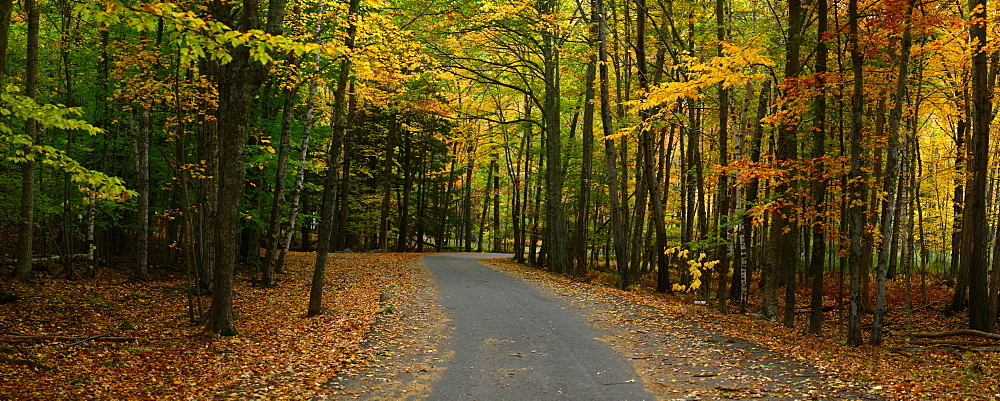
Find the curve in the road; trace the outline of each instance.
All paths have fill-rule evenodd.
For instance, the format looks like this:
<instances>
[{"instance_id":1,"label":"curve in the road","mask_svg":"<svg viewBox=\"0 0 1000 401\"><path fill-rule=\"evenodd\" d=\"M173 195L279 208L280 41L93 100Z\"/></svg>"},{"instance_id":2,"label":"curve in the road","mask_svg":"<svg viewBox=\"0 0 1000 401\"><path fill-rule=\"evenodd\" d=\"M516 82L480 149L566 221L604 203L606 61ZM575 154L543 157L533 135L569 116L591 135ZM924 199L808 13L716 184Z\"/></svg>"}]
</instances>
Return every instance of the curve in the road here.
<instances>
[{"instance_id":1,"label":"curve in the road","mask_svg":"<svg viewBox=\"0 0 1000 401\"><path fill-rule=\"evenodd\" d=\"M523 400L546 399L589 400L650 400L655 398L644 391L642 381L630 362L599 339L600 333L588 324L582 315L563 300L543 293L519 279L483 266L476 259L510 256L494 254L446 254L424 257L423 261L433 274L438 285L440 301L454 330L448 348L453 353L440 380L432 385L430 398L453 400Z\"/></svg>"}]
</instances>

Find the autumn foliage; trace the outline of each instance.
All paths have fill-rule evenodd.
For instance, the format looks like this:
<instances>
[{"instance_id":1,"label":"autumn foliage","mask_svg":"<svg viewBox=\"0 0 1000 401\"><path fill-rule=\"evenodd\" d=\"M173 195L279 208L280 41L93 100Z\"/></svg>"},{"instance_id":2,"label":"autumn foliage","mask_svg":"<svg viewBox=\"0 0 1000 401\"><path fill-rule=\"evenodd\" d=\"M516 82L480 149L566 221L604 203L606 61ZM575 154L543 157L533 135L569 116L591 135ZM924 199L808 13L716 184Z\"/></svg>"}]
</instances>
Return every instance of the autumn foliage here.
<instances>
[{"instance_id":1,"label":"autumn foliage","mask_svg":"<svg viewBox=\"0 0 1000 401\"><path fill-rule=\"evenodd\" d=\"M326 286L331 308L327 313L311 318L304 318L312 254L292 253L280 287L268 289L253 286L243 275L236 283L236 309L240 330L238 337L206 336L202 327L189 320L182 273L161 270L147 283L133 283L118 270L103 271L96 280L74 281L52 278L38 284L19 284L14 288L25 299L4 306L0 321L0 398L41 400L62 399L187 399L306 398L321 391L330 391L328 382L355 364L378 314L387 313L379 296L391 286L405 285L409 274L405 266L418 256L414 254L336 254L329 262ZM107 342L101 335L127 339ZM43 336L63 336L69 339L54 341Z\"/></svg>"}]
</instances>

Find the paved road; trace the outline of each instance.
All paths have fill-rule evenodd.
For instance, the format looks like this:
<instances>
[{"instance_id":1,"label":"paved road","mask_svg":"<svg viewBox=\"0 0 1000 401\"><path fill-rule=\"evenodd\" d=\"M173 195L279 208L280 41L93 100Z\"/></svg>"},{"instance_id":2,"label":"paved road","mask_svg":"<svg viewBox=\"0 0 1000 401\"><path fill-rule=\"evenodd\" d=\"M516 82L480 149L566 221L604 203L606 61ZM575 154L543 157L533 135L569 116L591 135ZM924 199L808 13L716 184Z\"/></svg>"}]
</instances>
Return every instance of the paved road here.
<instances>
[{"instance_id":1,"label":"paved road","mask_svg":"<svg viewBox=\"0 0 1000 401\"><path fill-rule=\"evenodd\" d=\"M429 398L447 400L524 400L532 399L603 400L653 400L653 396L644 391L642 381L630 362L604 342L597 339L601 334L564 300L543 294L521 280L478 264L476 259L508 256L493 254L448 254L424 257L424 262L433 274L438 285L440 300L453 331L448 347L453 353L440 379L432 384Z\"/></svg>"}]
</instances>

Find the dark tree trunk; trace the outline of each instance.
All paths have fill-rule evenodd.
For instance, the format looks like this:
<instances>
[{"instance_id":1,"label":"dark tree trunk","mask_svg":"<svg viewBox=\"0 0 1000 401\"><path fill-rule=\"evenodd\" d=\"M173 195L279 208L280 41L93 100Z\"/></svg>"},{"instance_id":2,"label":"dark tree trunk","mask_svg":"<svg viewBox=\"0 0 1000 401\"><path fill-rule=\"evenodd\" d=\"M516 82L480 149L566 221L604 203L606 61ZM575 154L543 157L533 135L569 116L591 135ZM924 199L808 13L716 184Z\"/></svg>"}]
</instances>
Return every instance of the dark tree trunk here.
<instances>
[{"instance_id":1,"label":"dark tree trunk","mask_svg":"<svg viewBox=\"0 0 1000 401\"><path fill-rule=\"evenodd\" d=\"M351 132L345 130L343 139L342 168L338 191L340 195L339 210L336 214L337 219L335 237L332 246L337 250L347 250L351 245L349 241L352 235L349 224L350 210L350 194L352 170L353 149ZM348 88L349 93L348 98L345 126L353 124L354 118L356 111L357 95L353 81Z\"/></svg>"},{"instance_id":2,"label":"dark tree trunk","mask_svg":"<svg viewBox=\"0 0 1000 401\"><path fill-rule=\"evenodd\" d=\"M729 256L729 189L729 173L723 170L718 177L718 191L715 208L717 236L723 241L716 250L716 254L719 261L718 267L717 308L723 314L728 313L728 278L730 265ZM718 84L719 108L718 114L719 122L718 141L719 165L724 166L728 165L729 110L730 104L729 89L722 84ZM716 0L715 8L717 29L717 38L719 42L716 54L720 57L724 56L722 43L726 40L726 21L725 16L726 0Z\"/></svg>"},{"instance_id":3,"label":"dark tree trunk","mask_svg":"<svg viewBox=\"0 0 1000 401\"><path fill-rule=\"evenodd\" d=\"M472 247L471 243L472 239L473 220L472 213L472 202L471 195L473 187L472 182L475 164L475 156L476 150L475 146L470 146L468 155L469 162L465 170L466 176L463 183L463 193L464 191L462 206L462 226L460 242L465 252L472 252Z\"/></svg>"},{"instance_id":4,"label":"dark tree trunk","mask_svg":"<svg viewBox=\"0 0 1000 401\"><path fill-rule=\"evenodd\" d=\"M901 47L898 62L898 72L895 90L894 105L889 117L890 125L890 131L888 135L887 157L882 190L886 195L882 203L882 212L880 224L882 239L882 243L879 250L877 266L877 297L872 331L870 341L874 345L881 345L882 339L882 328L886 305L886 284L892 248L890 238L894 238L893 222L896 216L899 169L899 136L903 107L905 100L911 38L909 24L910 18L915 0L910 0L907 5L905 20L906 25L901 39Z\"/></svg>"},{"instance_id":5,"label":"dark tree trunk","mask_svg":"<svg viewBox=\"0 0 1000 401\"><path fill-rule=\"evenodd\" d=\"M822 78L827 71L828 47L824 36L828 31L828 0L818 0L818 22L816 54L816 72L820 77L820 85L824 85L815 99L815 111L816 115L812 156L815 163L826 154L825 146L827 134L826 129L826 99L825 78ZM810 270L812 277L812 288L809 333L820 335L822 331L824 276L824 262L826 251L826 229L827 221L820 224L814 224L812 230L812 254L810 262ZM816 180L813 184L811 193L819 214L824 216L826 197L827 180Z\"/></svg>"},{"instance_id":6,"label":"dark tree trunk","mask_svg":"<svg viewBox=\"0 0 1000 401\"><path fill-rule=\"evenodd\" d=\"M381 195L382 193L379 233L378 249L384 251L388 249L389 243L390 216L391 196L392 191L394 156L397 137L398 139L402 126L401 117L394 114L389 116L390 120L387 135L387 142L382 167L382 172Z\"/></svg>"},{"instance_id":7,"label":"dark tree trunk","mask_svg":"<svg viewBox=\"0 0 1000 401\"><path fill-rule=\"evenodd\" d=\"M350 58L346 58L341 61L332 110L333 118L333 137L331 141L327 163L327 170L324 182L323 200L321 206L321 218L317 244L316 257L310 290L310 295L307 316L315 316L323 312L322 300L325 281L325 272L329 249L332 241L334 212L336 206L339 172L338 166L340 159L346 128L346 114L347 86L351 70L352 62ZM352 21L347 28L347 36L345 40L345 46L349 49L353 49L356 30L356 26ZM360 0L349 0L348 20L353 21L352 19L359 11Z\"/></svg>"},{"instance_id":8,"label":"dark tree trunk","mask_svg":"<svg viewBox=\"0 0 1000 401\"><path fill-rule=\"evenodd\" d=\"M627 268L628 258L627 251L626 234L624 226L624 212L619 200L618 188L619 184L617 170L616 152L614 142L612 138L613 130L608 66L609 58L607 46L607 15L604 4L604 0L593 0L598 15L599 73L602 128L604 134L606 173L613 240L613 246L621 288L626 288L628 284L623 273Z\"/></svg>"},{"instance_id":9,"label":"dark tree trunk","mask_svg":"<svg viewBox=\"0 0 1000 401\"><path fill-rule=\"evenodd\" d=\"M149 228L150 202L149 152L150 136L150 111L144 104L139 112L140 116L138 131L134 133L135 139L137 181L139 193L137 216L138 227L137 246L137 265L132 277L135 281L147 281L149 277L149 239L150 235ZM140 100L145 104L145 100Z\"/></svg>"},{"instance_id":10,"label":"dark tree trunk","mask_svg":"<svg viewBox=\"0 0 1000 401\"><path fill-rule=\"evenodd\" d=\"M285 200L284 191L287 172L287 167L290 150L290 141L296 97L298 87L284 90L284 99L282 111L281 126L275 180L266 235L266 248L261 270L261 285L268 288L274 284L274 255L278 245L278 236L280 232L282 206Z\"/></svg>"},{"instance_id":11,"label":"dark tree trunk","mask_svg":"<svg viewBox=\"0 0 1000 401\"><path fill-rule=\"evenodd\" d=\"M988 80L987 26L988 22L986 12L987 0L969 0L970 17L973 22L969 29L970 42L972 46L971 86L972 116L969 171L971 175L971 182L966 197L963 229L967 244L965 248L962 263L969 276L969 327L975 330L992 331L996 318L989 313L992 309L988 302L991 298L988 294L989 229L987 215L987 188L989 176L989 153L990 123L992 119L991 89Z\"/></svg>"},{"instance_id":12,"label":"dark tree trunk","mask_svg":"<svg viewBox=\"0 0 1000 401\"><path fill-rule=\"evenodd\" d=\"M477 238L477 252L483 252L484 246L484 232L487 225L487 220L490 204L490 200L493 190L493 175L497 165L497 156L494 154L491 158L488 174L486 189L483 196L483 201L481 204L481 212L480 223ZM493 231L499 228L494 226Z\"/></svg>"},{"instance_id":13,"label":"dark tree trunk","mask_svg":"<svg viewBox=\"0 0 1000 401\"><path fill-rule=\"evenodd\" d=\"M17 250L17 262L13 274L16 279L23 281L33 281L32 255L35 215L35 184L36 162L32 160L22 162L21 170L21 190L20 221ZM38 81L39 21L39 11L35 0L25 0L24 5L27 16L27 30L25 96L34 99L37 94ZM25 123L25 136L33 142L37 140L37 121L29 118Z\"/></svg>"},{"instance_id":14,"label":"dark tree trunk","mask_svg":"<svg viewBox=\"0 0 1000 401\"><path fill-rule=\"evenodd\" d=\"M218 155L219 165L218 182L218 208L214 221L215 238L217 252L211 304L206 330L219 335L236 335L232 309L233 299L233 276L238 248L237 236L241 219L239 205L242 198L245 171L244 160L244 150L246 143L246 132L250 107L257 91L264 82L269 66L253 60L247 47L239 47L229 50L233 60L226 64L216 66L211 70L216 80L218 98L217 125L220 129ZM246 0L238 13L236 4L211 3L209 11L215 19L243 32L260 28L259 4L254 1ZM285 0L272 0L269 5L265 32L275 34L280 33L284 17ZM234 21L236 14L240 18Z\"/></svg>"},{"instance_id":15,"label":"dark tree trunk","mask_svg":"<svg viewBox=\"0 0 1000 401\"><path fill-rule=\"evenodd\" d=\"M582 151L580 181L580 193L576 210L576 222L573 243L573 275L582 276L587 272L588 232L588 222L590 203L590 197L593 163L594 122L595 108L594 102L595 96L595 81L597 74L598 52L592 52L588 60L585 76L585 89L582 134ZM599 19L597 7L591 7L589 41L592 48L597 46L596 42L599 35Z\"/></svg>"},{"instance_id":16,"label":"dark tree trunk","mask_svg":"<svg viewBox=\"0 0 1000 401\"><path fill-rule=\"evenodd\" d=\"M741 260L740 264L739 283L734 283L731 289L735 288L738 292L733 291L730 298L739 298L740 312L745 314L750 285L749 280L751 274L749 269L751 265L748 251L753 243L753 229L752 220L749 214L744 213L740 221L739 234L742 249L740 253ZM756 163L760 161L762 141L764 128L762 121L767 114L771 87L770 81L765 81L762 85L761 93L758 99L757 109L754 121L753 132L749 150L751 163ZM744 204L740 209L752 207L757 202L759 189L759 179L753 179L747 186Z\"/></svg>"},{"instance_id":17,"label":"dark tree trunk","mask_svg":"<svg viewBox=\"0 0 1000 401\"><path fill-rule=\"evenodd\" d=\"M495 164L494 181L493 192L494 190L493 207L493 222L492 226L493 252L502 252L502 241L503 237L500 222L500 177L499 166Z\"/></svg>"},{"instance_id":18,"label":"dark tree trunk","mask_svg":"<svg viewBox=\"0 0 1000 401\"><path fill-rule=\"evenodd\" d=\"M411 159L413 142L410 135L405 135L403 154L403 163L402 167L403 173L403 188L399 210L399 226L396 247L396 252L405 252L407 245L407 239L409 231L409 207L412 182Z\"/></svg>"},{"instance_id":19,"label":"dark tree trunk","mask_svg":"<svg viewBox=\"0 0 1000 401\"><path fill-rule=\"evenodd\" d=\"M781 269L784 276L785 292L784 314L783 323L787 327L794 327L795 307L796 271L798 264L798 232L797 223L790 220L785 212L772 220L771 242L778 246L777 269ZM786 56L785 79L793 79L798 77L801 70L800 59L800 49L803 36L805 14L800 0L789 0L788 5L788 39ZM789 124L780 126L775 159L793 161L797 159L796 126ZM780 184L777 190L779 196L786 196L793 185L787 184ZM775 227L779 227L781 231L788 230L787 235L776 232Z\"/></svg>"},{"instance_id":20,"label":"dark tree trunk","mask_svg":"<svg viewBox=\"0 0 1000 401\"><path fill-rule=\"evenodd\" d=\"M0 0L0 83L5 83L6 81L7 67L6 69L7 52L9 45L9 36L11 20L11 16L14 6L13 0ZM25 7L27 10L27 3L25 3Z\"/></svg>"},{"instance_id":21,"label":"dark tree trunk","mask_svg":"<svg viewBox=\"0 0 1000 401\"><path fill-rule=\"evenodd\" d=\"M950 308L952 312L959 312L965 309L968 284L968 271L964 269L965 265L961 262L963 255L963 243L964 233L962 229L965 203L966 160L967 152L965 141L968 122L963 119L956 124L955 147L956 156L955 163L955 172L953 200L953 213L951 266L950 272L956 280L955 290Z\"/></svg>"},{"instance_id":22,"label":"dark tree trunk","mask_svg":"<svg viewBox=\"0 0 1000 401\"><path fill-rule=\"evenodd\" d=\"M847 338L847 344L851 346L859 346L863 344L860 319L861 315L861 307L860 274L867 274L861 271L861 233L863 229L865 204L861 160L861 150L864 89L863 84L863 58L862 51L858 46L859 23L858 0L849 0L848 7L850 52L853 77L853 91L851 101L852 117L850 155L850 195L848 199L850 222L850 239L851 243L848 259L848 265L850 269L850 307Z\"/></svg>"},{"instance_id":23,"label":"dark tree trunk","mask_svg":"<svg viewBox=\"0 0 1000 401\"><path fill-rule=\"evenodd\" d=\"M557 273L567 272L571 267L569 259L569 241L567 237L568 227L565 215L562 196L565 172L562 160L560 109L560 86L559 31L558 27L543 25L541 34L542 38L543 78L545 82L545 95L543 116L546 144L546 229L545 248L550 258L549 269ZM557 0L540 0L539 9L543 16L554 15L558 7Z\"/></svg>"}]
</instances>

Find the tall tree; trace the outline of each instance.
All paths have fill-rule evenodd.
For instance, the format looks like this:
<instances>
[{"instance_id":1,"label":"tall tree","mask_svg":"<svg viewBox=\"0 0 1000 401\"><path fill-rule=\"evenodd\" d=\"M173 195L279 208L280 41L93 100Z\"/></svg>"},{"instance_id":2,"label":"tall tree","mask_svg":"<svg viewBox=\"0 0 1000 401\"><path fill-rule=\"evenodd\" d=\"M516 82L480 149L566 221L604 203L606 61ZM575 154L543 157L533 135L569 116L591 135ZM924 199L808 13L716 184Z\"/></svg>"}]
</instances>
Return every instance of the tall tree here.
<instances>
[{"instance_id":1,"label":"tall tree","mask_svg":"<svg viewBox=\"0 0 1000 401\"><path fill-rule=\"evenodd\" d=\"M580 182L580 192L576 210L576 222L573 241L573 259L574 265L573 272L576 276L586 274L587 266L588 238L588 219L590 205L593 165L594 120L595 114L595 83L597 76L598 50L598 43L599 17L597 8L591 6L590 26L588 41L591 48L597 51L592 51L588 59L585 76L585 88L582 130L582 147Z\"/></svg>"},{"instance_id":2,"label":"tall tree","mask_svg":"<svg viewBox=\"0 0 1000 401\"><path fill-rule=\"evenodd\" d=\"M565 234L568 230L562 197L565 171L562 159L560 96L560 30L556 15L559 3L555 0L540 0L538 5L540 15L543 21L541 35L542 39L543 77L545 87L544 106L542 111L545 131L546 155L546 212L547 222L545 232L545 247L549 256L551 270L560 273L570 270L568 239Z\"/></svg>"},{"instance_id":3,"label":"tall tree","mask_svg":"<svg viewBox=\"0 0 1000 401\"><path fill-rule=\"evenodd\" d=\"M820 221L812 227L812 254L810 260L810 270L812 277L812 293L809 332L818 335L822 332L824 276L824 260L826 252L826 232L822 218L825 214L826 188L827 184L826 180L818 180L813 183L812 192L813 201L816 202ZM820 91L815 98L815 111L816 115L813 142L813 151L812 156L817 163L826 153L825 147L826 143L826 79L828 56L828 49L826 36L828 32L828 13L829 9L827 0L817 0L817 20L816 73L819 78Z\"/></svg>"},{"instance_id":4,"label":"tall tree","mask_svg":"<svg viewBox=\"0 0 1000 401\"><path fill-rule=\"evenodd\" d=\"M989 151L990 123L992 119L992 89L989 85L988 74L987 30L988 26L987 11L987 0L969 0L970 25L969 30L972 56L971 75L971 89L972 115L969 169L971 176L971 181L966 195L963 228L966 244L961 260L969 276L969 325L973 330L992 331L996 317L989 314L991 307L988 303L990 298L987 293L988 288L989 227L987 217L987 189L989 178Z\"/></svg>"},{"instance_id":5,"label":"tall tree","mask_svg":"<svg viewBox=\"0 0 1000 401\"><path fill-rule=\"evenodd\" d=\"M15 278L24 281L33 281L32 257L35 217L35 185L36 163L33 159L22 162L21 171L21 186L20 225L18 234L17 261L14 272ZM26 76L25 81L25 95L30 98L36 98L38 89L39 11L36 0L25 0L24 5L27 16ZM36 140L37 130L37 120L28 117L25 122L25 135L32 141Z\"/></svg>"},{"instance_id":6,"label":"tall tree","mask_svg":"<svg viewBox=\"0 0 1000 401\"><path fill-rule=\"evenodd\" d=\"M334 217L334 210L337 197L337 190L339 171L336 167L339 162L346 126L347 89L352 66L352 61L350 57L346 57L341 60L332 113L334 130L327 161L327 170L325 178L316 256L310 290L310 295L307 316L315 316L322 313L323 288L325 284L325 272L329 249L332 240ZM349 23L345 40L345 46L349 49L354 49L357 26L354 17L358 14L360 7L360 0L349 0L348 13Z\"/></svg>"},{"instance_id":7,"label":"tall tree","mask_svg":"<svg viewBox=\"0 0 1000 401\"><path fill-rule=\"evenodd\" d=\"M607 15L603 0L593 0L593 6L597 11L598 17L599 73L602 128L604 136L606 172L613 238L614 251L621 288L627 288L628 284L626 271L628 263L626 236L626 229L624 225L625 214L619 198L619 184L616 159L617 155L614 145L611 104L611 97L609 85L610 78L608 69L609 57L608 52Z\"/></svg>"},{"instance_id":8,"label":"tall tree","mask_svg":"<svg viewBox=\"0 0 1000 401\"><path fill-rule=\"evenodd\" d=\"M728 313L728 309L729 239L729 172L723 170L718 177L718 193L715 207L716 231L722 242L716 251L716 256L720 261L718 271L719 282L717 290L718 309L722 313ZM718 86L719 96L719 104L718 117L719 121L718 142L719 164L723 166L729 164L728 155L729 124L730 90L721 82ZM716 20L716 37L719 43L717 47L717 56L724 57L724 45L726 38L726 21L725 16L726 4L725 0L716 0L715 8Z\"/></svg>"},{"instance_id":9,"label":"tall tree","mask_svg":"<svg viewBox=\"0 0 1000 401\"><path fill-rule=\"evenodd\" d=\"M897 60L898 68L893 107L890 113L890 130L888 134L888 150L882 190L886 195L882 203L881 227L882 241L878 256L877 271L877 298L874 318L870 341L874 345L880 345L882 341L882 328L886 305L886 283L890 261L890 253L895 253L890 244L890 237L894 236L893 220L897 213L897 201L900 149L900 135L903 106L906 99L906 85L908 78L911 41L910 21L915 0L910 0L905 7L903 32L900 44L900 53Z\"/></svg>"},{"instance_id":10,"label":"tall tree","mask_svg":"<svg viewBox=\"0 0 1000 401\"><path fill-rule=\"evenodd\" d=\"M244 151L247 140L247 127L251 103L257 91L265 80L271 66L252 59L248 46L241 46L230 49L231 61L215 66L210 73L215 77L219 103L216 118L219 129L219 145L218 208L214 226L217 249L216 267L212 289L212 299L206 330L221 335L236 335L232 309L233 297L233 277L237 256L238 245L237 236L241 220L240 209L245 176ZM207 9L212 18L242 32L261 29L260 3L252 0L245 0L241 3L211 2ZM281 33L286 4L286 0L270 0L263 32L276 35Z\"/></svg>"},{"instance_id":11,"label":"tall tree","mask_svg":"<svg viewBox=\"0 0 1000 401\"><path fill-rule=\"evenodd\" d=\"M850 46L853 90L851 100L850 173L849 172L850 194L848 199L849 215L850 247L848 257L848 265L850 269L850 287L849 292L850 306L847 339L847 345L858 346L863 344L860 321L861 307L860 274L867 274L861 270L861 256L862 252L861 235L863 229L865 204L864 199L863 177L861 161L861 148L864 89L863 82L863 52L858 46L859 20L858 0L848 0L848 39Z\"/></svg>"}]
</instances>

